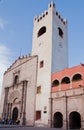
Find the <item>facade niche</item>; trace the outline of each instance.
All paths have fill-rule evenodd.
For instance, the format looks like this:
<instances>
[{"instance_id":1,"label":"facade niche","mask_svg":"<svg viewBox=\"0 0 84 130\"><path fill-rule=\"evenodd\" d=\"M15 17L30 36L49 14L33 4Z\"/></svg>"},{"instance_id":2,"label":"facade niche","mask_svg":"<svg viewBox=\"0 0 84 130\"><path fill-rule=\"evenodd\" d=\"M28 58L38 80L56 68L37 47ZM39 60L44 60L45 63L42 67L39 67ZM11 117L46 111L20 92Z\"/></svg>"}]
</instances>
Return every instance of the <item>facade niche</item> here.
<instances>
[{"instance_id":1,"label":"facade niche","mask_svg":"<svg viewBox=\"0 0 84 130\"><path fill-rule=\"evenodd\" d=\"M19 82L19 76L17 74L14 78L14 84L18 84Z\"/></svg>"}]
</instances>

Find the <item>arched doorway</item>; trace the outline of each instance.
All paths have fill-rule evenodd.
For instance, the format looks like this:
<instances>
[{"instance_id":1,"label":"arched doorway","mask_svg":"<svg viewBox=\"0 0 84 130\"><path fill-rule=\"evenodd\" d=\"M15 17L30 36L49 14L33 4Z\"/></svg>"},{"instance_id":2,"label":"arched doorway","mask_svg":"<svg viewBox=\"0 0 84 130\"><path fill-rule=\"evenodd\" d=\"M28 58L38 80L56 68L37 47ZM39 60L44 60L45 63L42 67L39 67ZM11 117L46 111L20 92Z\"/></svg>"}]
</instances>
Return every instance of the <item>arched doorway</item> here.
<instances>
[{"instance_id":1,"label":"arched doorway","mask_svg":"<svg viewBox=\"0 0 84 130\"><path fill-rule=\"evenodd\" d=\"M81 128L81 117L79 113L75 111L73 112L71 112L69 116L69 125L70 129L77 129Z\"/></svg>"},{"instance_id":2,"label":"arched doorway","mask_svg":"<svg viewBox=\"0 0 84 130\"><path fill-rule=\"evenodd\" d=\"M63 125L63 116L60 112L56 112L54 115L54 120L53 124L54 128L61 128Z\"/></svg>"},{"instance_id":3,"label":"arched doorway","mask_svg":"<svg viewBox=\"0 0 84 130\"><path fill-rule=\"evenodd\" d=\"M18 108L16 106L13 110L12 115L12 120L15 122L17 120L18 116Z\"/></svg>"}]
</instances>

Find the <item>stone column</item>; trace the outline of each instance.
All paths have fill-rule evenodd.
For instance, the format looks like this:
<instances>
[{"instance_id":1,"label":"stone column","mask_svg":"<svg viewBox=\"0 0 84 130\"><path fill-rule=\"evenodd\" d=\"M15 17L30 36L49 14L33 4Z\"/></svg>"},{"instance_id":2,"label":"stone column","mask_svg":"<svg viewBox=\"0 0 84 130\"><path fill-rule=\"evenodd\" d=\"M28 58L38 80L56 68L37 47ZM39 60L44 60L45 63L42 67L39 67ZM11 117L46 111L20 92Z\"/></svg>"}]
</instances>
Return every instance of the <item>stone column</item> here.
<instances>
[{"instance_id":1,"label":"stone column","mask_svg":"<svg viewBox=\"0 0 84 130\"><path fill-rule=\"evenodd\" d=\"M12 108L12 103L9 103L9 113L8 117L9 119L13 117L11 116L12 114L12 110L11 112Z\"/></svg>"},{"instance_id":2,"label":"stone column","mask_svg":"<svg viewBox=\"0 0 84 130\"><path fill-rule=\"evenodd\" d=\"M8 96L9 88L5 88L5 94L4 101L3 112L2 116L3 118L7 118L7 110L8 106L7 108L8 104Z\"/></svg>"},{"instance_id":3,"label":"stone column","mask_svg":"<svg viewBox=\"0 0 84 130\"><path fill-rule=\"evenodd\" d=\"M9 111L10 105L11 104L7 103L7 117L6 117L8 120L9 116Z\"/></svg>"}]
</instances>

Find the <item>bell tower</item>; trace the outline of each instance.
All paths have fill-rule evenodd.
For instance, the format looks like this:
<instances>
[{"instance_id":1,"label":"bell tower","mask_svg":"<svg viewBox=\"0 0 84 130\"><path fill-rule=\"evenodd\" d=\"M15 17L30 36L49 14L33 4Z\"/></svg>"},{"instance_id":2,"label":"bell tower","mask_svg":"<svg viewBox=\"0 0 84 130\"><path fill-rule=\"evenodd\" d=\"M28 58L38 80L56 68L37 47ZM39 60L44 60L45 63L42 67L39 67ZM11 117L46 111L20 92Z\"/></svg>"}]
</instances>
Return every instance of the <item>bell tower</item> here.
<instances>
[{"instance_id":1,"label":"bell tower","mask_svg":"<svg viewBox=\"0 0 84 130\"><path fill-rule=\"evenodd\" d=\"M36 124L41 123L45 125L49 125L50 115L49 105L49 101L51 89L51 74L53 73L61 70L68 67L68 44L67 27L67 21L61 17L61 15L57 12L55 8L55 5L52 1L48 6L48 10L44 11L40 16L34 18L33 38L32 41L32 55L38 55L38 67L37 82L37 86L36 103Z\"/></svg>"}]
</instances>

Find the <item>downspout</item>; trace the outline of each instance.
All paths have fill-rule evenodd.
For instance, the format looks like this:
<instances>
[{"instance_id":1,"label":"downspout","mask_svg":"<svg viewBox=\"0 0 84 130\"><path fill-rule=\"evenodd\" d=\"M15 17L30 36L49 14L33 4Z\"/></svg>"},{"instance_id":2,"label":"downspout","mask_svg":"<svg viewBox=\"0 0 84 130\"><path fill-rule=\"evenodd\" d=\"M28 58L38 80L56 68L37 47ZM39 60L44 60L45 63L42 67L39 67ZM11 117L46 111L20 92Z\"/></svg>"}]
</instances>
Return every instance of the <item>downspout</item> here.
<instances>
[{"instance_id":1,"label":"downspout","mask_svg":"<svg viewBox=\"0 0 84 130\"><path fill-rule=\"evenodd\" d=\"M67 109L67 96L65 91L66 104L66 130L68 130L68 120Z\"/></svg>"},{"instance_id":2,"label":"downspout","mask_svg":"<svg viewBox=\"0 0 84 130\"><path fill-rule=\"evenodd\" d=\"M51 123L50 126L52 129L52 104L53 106L52 97L52 84L51 87L51 95L50 100L51 108L50 112L51 110L51 115L50 119Z\"/></svg>"},{"instance_id":3,"label":"downspout","mask_svg":"<svg viewBox=\"0 0 84 130\"><path fill-rule=\"evenodd\" d=\"M37 81L38 69L38 55L36 55L36 60L37 58L36 65L36 77L35 81L36 79L35 84L35 96L34 103L35 101L34 106L34 122L33 126L35 126L36 116L36 100L37 88Z\"/></svg>"},{"instance_id":4,"label":"downspout","mask_svg":"<svg viewBox=\"0 0 84 130\"><path fill-rule=\"evenodd\" d=\"M51 94L51 120L50 118L51 122L51 129L52 127L52 91Z\"/></svg>"}]
</instances>

